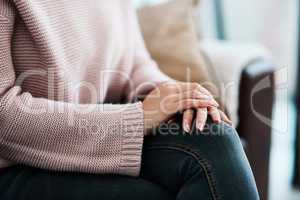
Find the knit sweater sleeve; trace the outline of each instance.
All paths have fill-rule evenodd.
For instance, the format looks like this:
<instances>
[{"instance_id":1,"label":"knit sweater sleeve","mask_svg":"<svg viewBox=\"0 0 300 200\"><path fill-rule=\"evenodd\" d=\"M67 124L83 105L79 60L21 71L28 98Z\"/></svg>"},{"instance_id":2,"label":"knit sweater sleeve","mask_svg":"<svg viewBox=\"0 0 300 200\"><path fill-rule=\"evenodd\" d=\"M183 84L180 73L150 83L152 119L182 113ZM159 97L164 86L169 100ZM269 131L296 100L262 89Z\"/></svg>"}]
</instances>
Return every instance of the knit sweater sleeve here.
<instances>
[{"instance_id":1,"label":"knit sweater sleeve","mask_svg":"<svg viewBox=\"0 0 300 200\"><path fill-rule=\"evenodd\" d=\"M142 145L143 141L143 112L141 103L122 105L79 105L68 103L52 101L47 99L33 97L30 93L22 91L22 88L16 84L16 75L13 63L11 49L11 41L13 33L14 21L14 17L7 11L3 5L0 4L2 12L0 12L0 157L9 161L45 169L64 171L73 171L93 173L110 173L137 176L140 169Z\"/></svg>"}]
</instances>

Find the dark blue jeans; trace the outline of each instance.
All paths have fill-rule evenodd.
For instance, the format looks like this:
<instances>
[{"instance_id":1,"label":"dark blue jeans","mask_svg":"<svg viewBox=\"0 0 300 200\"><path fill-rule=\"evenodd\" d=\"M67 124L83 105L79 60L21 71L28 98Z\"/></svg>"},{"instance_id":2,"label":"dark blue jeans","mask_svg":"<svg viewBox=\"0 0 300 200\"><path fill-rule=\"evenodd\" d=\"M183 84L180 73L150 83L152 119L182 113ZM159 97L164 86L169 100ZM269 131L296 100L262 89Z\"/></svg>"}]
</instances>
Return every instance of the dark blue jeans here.
<instances>
[{"instance_id":1,"label":"dark blue jeans","mask_svg":"<svg viewBox=\"0 0 300 200\"><path fill-rule=\"evenodd\" d=\"M223 123L218 125L209 122L204 132L200 133L195 130L190 134L184 133L180 126L180 121L176 123L165 125L161 125L157 131L155 136L145 138L142 162L141 176L137 178L115 175L101 175L77 173L56 172L38 169L25 166L16 166L8 168L0 172L0 200L38 200L42 199L47 200L67 199L82 200L114 200L123 199L138 200L142 199L147 200L172 200L255 200L259 199L253 175L236 131L229 126Z\"/></svg>"}]
</instances>

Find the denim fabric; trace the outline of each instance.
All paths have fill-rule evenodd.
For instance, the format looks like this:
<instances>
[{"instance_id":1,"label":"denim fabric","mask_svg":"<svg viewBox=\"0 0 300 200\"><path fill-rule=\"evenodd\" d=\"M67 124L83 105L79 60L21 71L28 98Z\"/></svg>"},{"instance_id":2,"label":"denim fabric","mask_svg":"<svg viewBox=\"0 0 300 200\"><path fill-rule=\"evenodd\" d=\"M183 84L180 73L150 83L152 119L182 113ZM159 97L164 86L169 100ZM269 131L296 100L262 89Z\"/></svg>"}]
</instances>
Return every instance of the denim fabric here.
<instances>
[{"instance_id":1,"label":"denim fabric","mask_svg":"<svg viewBox=\"0 0 300 200\"><path fill-rule=\"evenodd\" d=\"M145 142L143 156L143 161L141 177L163 187L174 195L179 200L194 200L198 199L213 200L255 200L259 199L258 193L252 172L237 133L233 128L224 123L218 124L213 124L210 120L203 133L196 131L194 126L191 134L187 134L178 126L181 122L162 126L154 137L148 138Z\"/></svg>"},{"instance_id":2,"label":"denim fabric","mask_svg":"<svg viewBox=\"0 0 300 200\"><path fill-rule=\"evenodd\" d=\"M236 131L229 126L223 123L219 125L209 122L203 132L197 132L194 127L192 132L188 134L183 131L180 126L181 121L170 124L163 124L156 131L156 135L145 138L142 161L142 165L140 177L136 178L116 175L101 175L77 173L57 172L38 169L25 166L17 166L8 168L0 172L0 200L40 200L40 199L51 200L63 199L86 200L102 199L107 200L127 199L134 200L158 200L162 199L193 200L255 200L259 199L253 175Z\"/></svg>"}]
</instances>

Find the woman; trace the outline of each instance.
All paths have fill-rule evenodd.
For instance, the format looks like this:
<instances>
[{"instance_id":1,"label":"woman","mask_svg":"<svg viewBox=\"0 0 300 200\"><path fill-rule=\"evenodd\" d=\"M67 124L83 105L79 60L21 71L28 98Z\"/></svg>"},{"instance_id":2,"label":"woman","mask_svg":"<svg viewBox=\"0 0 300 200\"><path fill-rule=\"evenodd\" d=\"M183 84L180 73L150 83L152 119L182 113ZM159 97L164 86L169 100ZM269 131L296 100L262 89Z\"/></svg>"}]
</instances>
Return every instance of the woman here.
<instances>
[{"instance_id":1,"label":"woman","mask_svg":"<svg viewBox=\"0 0 300 200\"><path fill-rule=\"evenodd\" d=\"M195 83L181 83L173 81L161 72L150 58L144 46L133 7L129 0L87 0L83 1L55 0L0 0L0 138L1 175L0 180L0 200L39 199L151 199L259 199L252 173L236 133L231 127L220 120L230 123L225 114L218 110L218 105L206 89ZM206 123L208 114L215 123L210 120ZM191 126L194 119L196 126ZM137 98L144 99L141 103Z\"/></svg>"}]
</instances>

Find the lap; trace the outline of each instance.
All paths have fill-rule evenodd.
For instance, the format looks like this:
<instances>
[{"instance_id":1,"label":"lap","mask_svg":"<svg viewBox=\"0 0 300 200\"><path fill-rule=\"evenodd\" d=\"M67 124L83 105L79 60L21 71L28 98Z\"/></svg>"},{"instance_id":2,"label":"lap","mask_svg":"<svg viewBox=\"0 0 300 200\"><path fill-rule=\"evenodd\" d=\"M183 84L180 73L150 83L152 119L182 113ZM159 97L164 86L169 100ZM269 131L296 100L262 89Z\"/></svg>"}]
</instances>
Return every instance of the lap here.
<instances>
[{"instance_id":1,"label":"lap","mask_svg":"<svg viewBox=\"0 0 300 200\"><path fill-rule=\"evenodd\" d=\"M226 194L234 194L234 190L240 188L241 191L249 190L249 193L255 194L255 184L251 170L238 135L234 128L224 123L216 124L209 120L203 132L197 131L193 125L191 133L185 133L181 127L181 121L179 120L171 124L165 124L159 127L156 131L156 135L151 137L145 138L143 157L142 176L154 182L161 184L173 192L179 192L183 184L196 177L199 181L202 186L199 190L209 190L211 195L216 197L221 196L226 196ZM234 184L228 185L228 180L231 180ZM168 184L171 178L173 184ZM165 176L165 180L161 178Z\"/></svg>"},{"instance_id":2,"label":"lap","mask_svg":"<svg viewBox=\"0 0 300 200\"><path fill-rule=\"evenodd\" d=\"M105 175L85 174L75 173L55 172L21 166L17 166L6 169L1 175L0 182L0 200L9 200L13 199L15 200L28 199L32 200L37 199L53 200L62 199L70 199L77 200L90 199L88 200L99 199L113 200L122 199L143 199L147 200L166 199L171 199L169 193L160 187L148 181L138 178L134 178L125 176L111 175Z\"/></svg>"},{"instance_id":3,"label":"lap","mask_svg":"<svg viewBox=\"0 0 300 200\"><path fill-rule=\"evenodd\" d=\"M155 136L146 137L144 144L144 152L155 149L171 149L179 151L186 154L198 154L197 156L202 158L206 158L210 160L214 158L216 154L224 156L230 156L233 152L237 155L244 155L243 148L236 130L232 127L223 122L219 124L214 123L209 119L207 123L203 132L201 132L194 127L193 125L191 133L185 133L182 128L180 119L170 124L162 124L155 132Z\"/></svg>"},{"instance_id":4,"label":"lap","mask_svg":"<svg viewBox=\"0 0 300 200\"><path fill-rule=\"evenodd\" d=\"M225 193L221 193L226 190L227 194L232 194L232 187L225 182L231 179L235 181L235 188L242 187L245 191L245 180L249 181L250 176L249 167L237 135L234 129L225 124L214 124L209 122L204 132L200 133L195 130L190 134L184 133L180 125L181 121L178 121L171 126L164 127L158 131L156 136L145 138L140 178L135 178L116 175L103 175L57 172L44 170L21 166L17 166L6 169L0 176L0 200L13 199L17 200L24 199L28 199L32 200L37 199L75 199L105 199L109 200L120 199L170 199L179 194L190 195L194 193L215 196L221 195L226 197ZM194 186L188 187L184 193L180 192L186 183L190 183L189 179L196 179Z\"/></svg>"}]
</instances>

